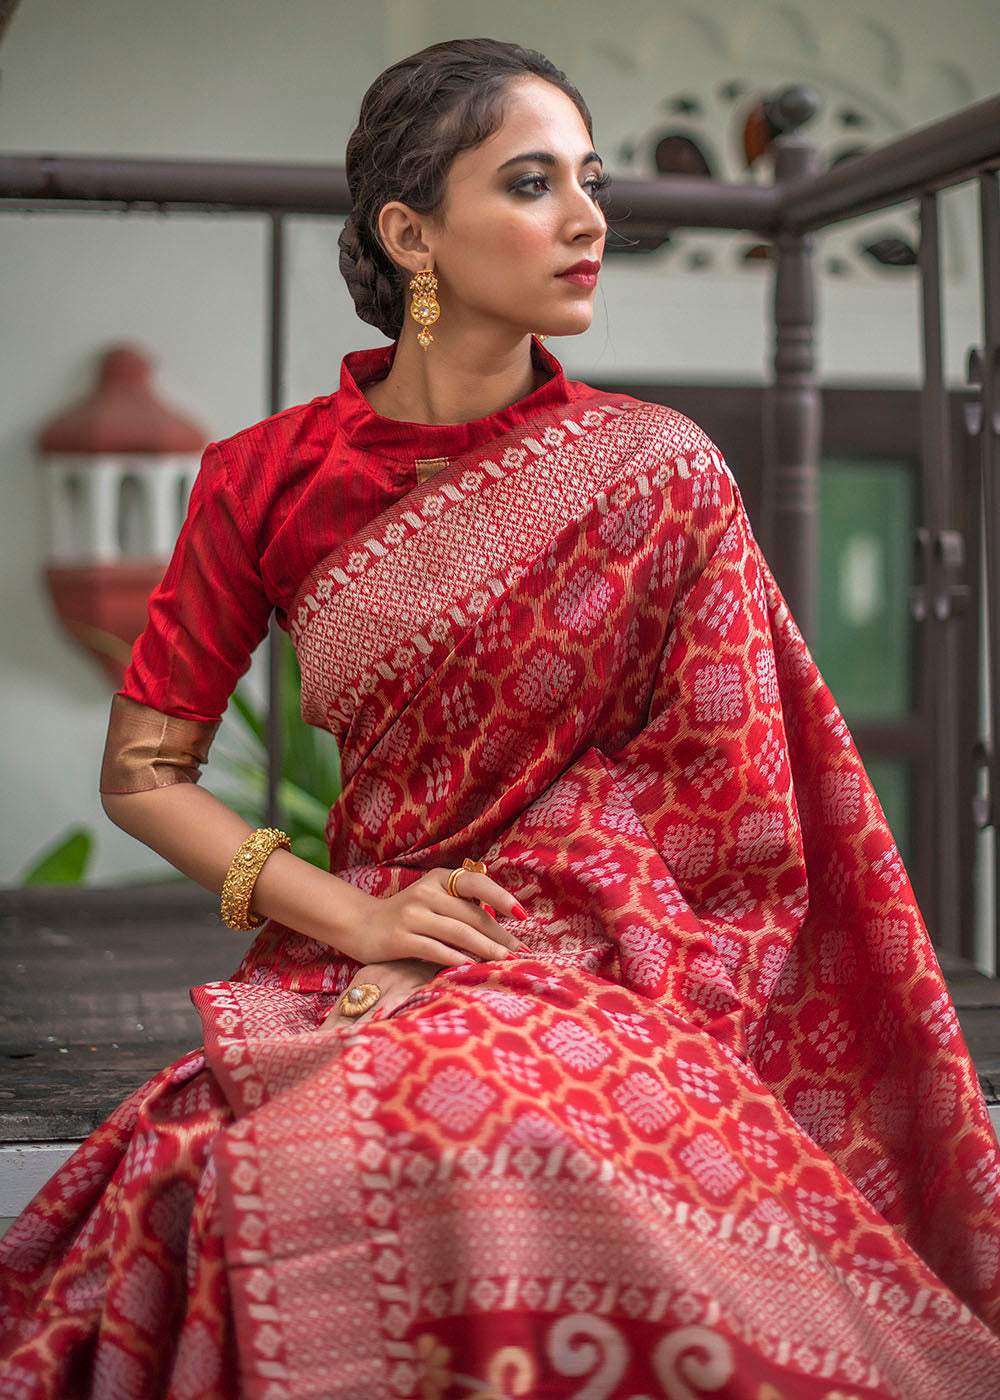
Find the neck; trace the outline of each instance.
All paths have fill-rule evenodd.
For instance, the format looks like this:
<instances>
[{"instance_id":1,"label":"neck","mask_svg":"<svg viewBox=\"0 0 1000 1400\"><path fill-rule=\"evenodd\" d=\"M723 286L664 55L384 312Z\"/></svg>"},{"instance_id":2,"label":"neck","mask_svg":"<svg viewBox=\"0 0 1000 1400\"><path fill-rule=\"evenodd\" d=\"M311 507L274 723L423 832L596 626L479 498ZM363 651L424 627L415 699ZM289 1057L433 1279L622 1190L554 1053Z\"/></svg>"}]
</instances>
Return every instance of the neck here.
<instances>
[{"instance_id":1,"label":"neck","mask_svg":"<svg viewBox=\"0 0 1000 1400\"><path fill-rule=\"evenodd\" d=\"M531 394L539 377L531 361L530 338L522 334L500 343L494 338L438 334L426 351L417 344L416 331L407 325L402 333L388 377L364 390L370 405L382 416L402 421L435 425L461 424L489 416Z\"/></svg>"}]
</instances>

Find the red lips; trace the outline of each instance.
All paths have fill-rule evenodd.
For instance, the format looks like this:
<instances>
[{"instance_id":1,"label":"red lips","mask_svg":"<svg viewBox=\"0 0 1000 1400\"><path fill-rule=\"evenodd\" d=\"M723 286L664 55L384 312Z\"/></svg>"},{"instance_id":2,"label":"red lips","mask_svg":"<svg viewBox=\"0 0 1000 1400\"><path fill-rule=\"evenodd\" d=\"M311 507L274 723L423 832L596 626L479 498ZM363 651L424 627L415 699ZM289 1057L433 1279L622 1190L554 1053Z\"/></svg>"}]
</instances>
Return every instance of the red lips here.
<instances>
[{"instance_id":1,"label":"red lips","mask_svg":"<svg viewBox=\"0 0 1000 1400\"><path fill-rule=\"evenodd\" d=\"M556 276L563 277L596 277L599 272L601 265L599 261L591 260L582 260Z\"/></svg>"}]
</instances>

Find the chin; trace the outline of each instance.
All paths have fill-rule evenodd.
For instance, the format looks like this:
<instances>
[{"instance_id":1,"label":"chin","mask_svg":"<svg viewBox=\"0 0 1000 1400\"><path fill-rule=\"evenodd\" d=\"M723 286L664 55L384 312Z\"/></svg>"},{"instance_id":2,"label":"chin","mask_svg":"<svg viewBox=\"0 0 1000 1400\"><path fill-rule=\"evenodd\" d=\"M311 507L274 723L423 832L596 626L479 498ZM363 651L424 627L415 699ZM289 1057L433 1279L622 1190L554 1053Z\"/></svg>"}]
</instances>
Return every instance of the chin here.
<instances>
[{"instance_id":1,"label":"chin","mask_svg":"<svg viewBox=\"0 0 1000 1400\"><path fill-rule=\"evenodd\" d=\"M569 315L564 312L549 318L545 318L545 323L533 327L533 333L556 337L566 337L582 334L591 327L593 320L593 310L589 307L575 314Z\"/></svg>"}]
</instances>

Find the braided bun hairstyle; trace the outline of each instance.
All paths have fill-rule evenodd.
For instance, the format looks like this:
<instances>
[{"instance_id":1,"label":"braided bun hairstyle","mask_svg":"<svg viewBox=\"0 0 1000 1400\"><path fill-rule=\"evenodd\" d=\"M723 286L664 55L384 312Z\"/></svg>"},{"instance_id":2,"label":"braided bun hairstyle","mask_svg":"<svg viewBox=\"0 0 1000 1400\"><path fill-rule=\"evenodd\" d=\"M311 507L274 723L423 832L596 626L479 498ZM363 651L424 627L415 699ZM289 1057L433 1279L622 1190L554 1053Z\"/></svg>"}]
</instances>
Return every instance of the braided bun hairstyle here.
<instances>
[{"instance_id":1,"label":"braided bun hairstyle","mask_svg":"<svg viewBox=\"0 0 1000 1400\"><path fill-rule=\"evenodd\" d=\"M574 102L590 134L593 121L584 100L562 72L541 54L514 44L488 39L468 39L436 44L387 68L372 84L363 98L358 125L347 144L346 171L353 207L339 239L339 264L360 318L395 340L401 332L405 313L404 277L382 248L377 224L384 204L399 200L419 213L435 214L443 205L448 171L458 152L475 147L495 132L503 120L503 91L513 79L535 75L555 85Z\"/></svg>"}]
</instances>

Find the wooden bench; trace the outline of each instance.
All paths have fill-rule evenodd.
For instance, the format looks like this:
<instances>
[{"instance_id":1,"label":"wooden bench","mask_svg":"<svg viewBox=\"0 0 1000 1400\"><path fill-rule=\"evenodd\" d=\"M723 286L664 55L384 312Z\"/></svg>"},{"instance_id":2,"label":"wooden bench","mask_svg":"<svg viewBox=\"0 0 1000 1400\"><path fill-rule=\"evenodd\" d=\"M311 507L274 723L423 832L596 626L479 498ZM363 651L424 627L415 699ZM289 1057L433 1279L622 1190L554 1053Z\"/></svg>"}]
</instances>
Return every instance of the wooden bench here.
<instances>
[{"instance_id":1,"label":"wooden bench","mask_svg":"<svg viewBox=\"0 0 1000 1400\"><path fill-rule=\"evenodd\" d=\"M200 1023L187 995L190 986L226 978L238 964L248 939L220 924L217 900L186 881L163 885L100 890L65 888L0 891L0 942L3 970L0 994L0 1226L17 1214L61 1162L128 1094L164 1066L200 1044ZM955 961L944 967L997 1127L1000 1131L1000 984Z\"/></svg>"},{"instance_id":2,"label":"wooden bench","mask_svg":"<svg viewBox=\"0 0 1000 1400\"><path fill-rule=\"evenodd\" d=\"M104 890L56 887L0 892L0 943L3 973L0 990L0 1221L15 1216L62 1161L128 1094L164 1066L201 1044L200 1022L187 993L191 986L228 977L236 968L248 940L220 923L216 899L187 881Z\"/></svg>"}]
</instances>

